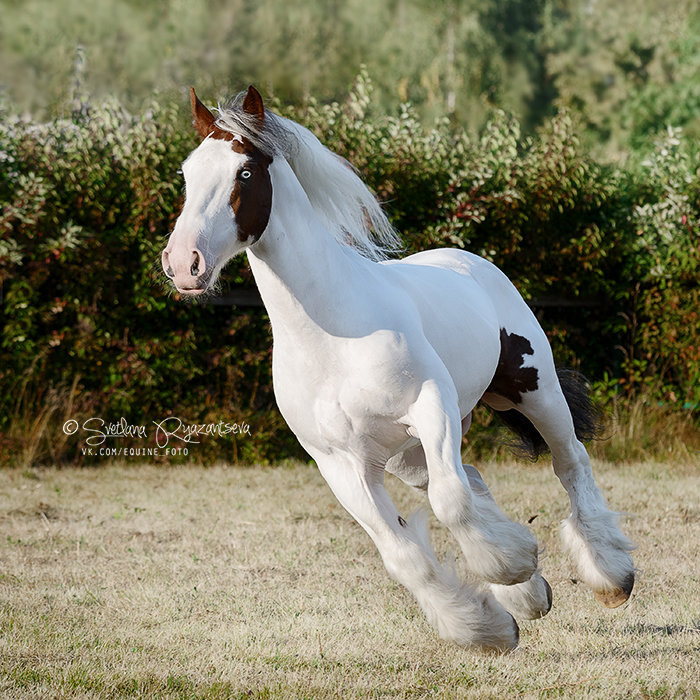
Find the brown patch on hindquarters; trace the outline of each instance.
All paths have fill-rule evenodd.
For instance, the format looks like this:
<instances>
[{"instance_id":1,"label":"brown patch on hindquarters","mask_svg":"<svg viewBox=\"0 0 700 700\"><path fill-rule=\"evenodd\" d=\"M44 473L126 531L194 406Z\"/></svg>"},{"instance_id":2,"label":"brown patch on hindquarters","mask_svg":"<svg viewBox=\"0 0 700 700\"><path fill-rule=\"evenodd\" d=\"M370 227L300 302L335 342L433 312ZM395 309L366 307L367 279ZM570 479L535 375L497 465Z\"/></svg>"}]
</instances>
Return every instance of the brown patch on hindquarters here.
<instances>
[{"instance_id":1,"label":"brown patch on hindquarters","mask_svg":"<svg viewBox=\"0 0 700 700\"><path fill-rule=\"evenodd\" d=\"M509 400L515 404L521 403L523 393L530 391L535 391L538 387L538 370L534 367L523 367L524 356L535 354L529 339L514 333L510 334L503 327L500 331L501 352L495 374L487 390Z\"/></svg>"},{"instance_id":2,"label":"brown patch on hindquarters","mask_svg":"<svg viewBox=\"0 0 700 700\"><path fill-rule=\"evenodd\" d=\"M593 591L597 600L606 607L611 608L617 608L629 599L634 585L634 574L630 574L623 583L621 587L613 590L599 591L601 592Z\"/></svg>"}]
</instances>

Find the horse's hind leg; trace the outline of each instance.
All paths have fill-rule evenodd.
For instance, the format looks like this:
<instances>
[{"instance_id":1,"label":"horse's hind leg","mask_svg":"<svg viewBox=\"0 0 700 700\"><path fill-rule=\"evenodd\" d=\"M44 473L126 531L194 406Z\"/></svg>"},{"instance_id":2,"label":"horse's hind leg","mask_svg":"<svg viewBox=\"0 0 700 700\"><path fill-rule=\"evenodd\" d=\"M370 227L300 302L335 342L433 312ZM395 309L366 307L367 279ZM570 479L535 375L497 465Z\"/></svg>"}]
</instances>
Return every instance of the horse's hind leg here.
<instances>
[{"instance_id":1,"label":"horse's hind leg","mask_svg":"<svg viewBox=\"0 0 700 700\"><path fill-rule=\"evenodd\" d=\"M378 548L390 576L410 590L428 618L442 638L464 646L473 645L500 650L513 649L518 643L518 629L514 619L494 598L490 593L478 591L467 584L461 584L454 575L440 565L431 547L425 524L414 520L407 522L400 516L383 485L383 468L364 465L353 456L341 456L336 453L332 458L326 455L315 455L320 471L340 502L368 533Z\"/></svg>"},{"instance_id":2,"label":"horse's hind leg","mask_svg":"<svg viewBox=\"0 0 700 700\"><path fill-rule=\"evenodd\" d=\"M544 439L551 450L554 470L568 494L571 502L571 514L562 524L562 534L564 542L575 561L580 578L592 588L599 601L608 607L616 607L628 599L634 583L634 566L629 553L634 547L617 526L617 516L609 510L601 493L595 483L588 454L576 435L572 414L553 365L550 360L543 366L538 368L538 386L536 391L523 393L521 403L514 406L529 419ZM575 387L574 391L581 391L584 387Z\"/></svg>"}]
</instances>

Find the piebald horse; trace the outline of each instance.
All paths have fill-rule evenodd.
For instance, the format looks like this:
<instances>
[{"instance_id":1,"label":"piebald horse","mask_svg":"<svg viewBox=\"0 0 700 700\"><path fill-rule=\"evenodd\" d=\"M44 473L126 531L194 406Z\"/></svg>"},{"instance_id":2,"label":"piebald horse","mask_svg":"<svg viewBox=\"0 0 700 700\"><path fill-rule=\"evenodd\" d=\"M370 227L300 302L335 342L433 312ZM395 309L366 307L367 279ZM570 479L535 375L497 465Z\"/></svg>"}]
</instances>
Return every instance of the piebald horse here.
<instances>
[{"instance_id":1,"label":"piebald horse","mask_svg":"<svg viewBox=\"0 0 700 700\"><path fill-rule=\"evenodd\" d=\"M510 520L497 505L478 471L461 460L461 439L470 424L472 410L480 400L505 417L529 440L534 452L551 451L554 470L568 494L572 513L562 524L563 540L574 560L579 574L603 604L614 608L628 599L635 579L629 543L595 483L583 440L596 430L586 385L571 373L556 372L546 334L511 282L491 263L464 250L432 249L401 259L388 258L400 242L379 204L349 163L323 146L309 130L264 108L260 94L252 86L214 116L190 90L194 125L202 141L183 164L186 200L162 256L162 267L181 295L200 295L211 290L227 260L245 250L273 328L273 387L281 413L341 503L372 538L391 577L409 589L441 637L459 644L506 650L518 644L517 618L537 618L551 609L551 589L538 570L538 546L529 529ZM489 586L464 583L434 555L423 521L401 517L383 484L385 471L426 492L432 510L458 541L470 571Z\"/></svg>"}]
</instances>

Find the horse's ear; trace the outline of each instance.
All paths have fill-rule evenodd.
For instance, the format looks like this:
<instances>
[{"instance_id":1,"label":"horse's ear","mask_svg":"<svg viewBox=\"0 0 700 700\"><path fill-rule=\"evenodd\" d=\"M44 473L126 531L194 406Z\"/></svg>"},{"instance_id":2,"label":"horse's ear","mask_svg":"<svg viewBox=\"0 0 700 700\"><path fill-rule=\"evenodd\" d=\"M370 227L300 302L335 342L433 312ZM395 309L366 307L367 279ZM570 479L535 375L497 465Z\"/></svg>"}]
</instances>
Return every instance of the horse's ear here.
<instances>
[{"instance_id":1,"label":"horse's ear","mask_svg":"<svg viewBox=\"0 0 700 700\"><path fill-rule=\"evenodd\" d=\"M250 85L242 105L243 111L257 117L261 122L264 118L264 106L262 97L256 88L252 85Z\"/></svg>"},{"instance_id":2,"label":"horse's ear","mask_svg":"<svg viewBox=\"0 0 700 700\"><path fill-rule=\"evenodd\" d=\"M206 138L213 130L215 119L213 115L199 99L196 94L195 90L192 86L190 93L193 122L194 128L202 139Z\"/></svg>"}]
</instances>

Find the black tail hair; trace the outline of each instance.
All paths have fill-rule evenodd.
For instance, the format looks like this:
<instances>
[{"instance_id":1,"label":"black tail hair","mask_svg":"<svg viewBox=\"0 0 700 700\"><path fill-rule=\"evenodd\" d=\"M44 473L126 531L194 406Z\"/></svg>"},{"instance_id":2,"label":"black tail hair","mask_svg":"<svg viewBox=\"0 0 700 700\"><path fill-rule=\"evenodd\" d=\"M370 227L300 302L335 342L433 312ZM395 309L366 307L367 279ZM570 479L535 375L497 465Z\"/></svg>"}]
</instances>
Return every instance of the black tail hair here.
<instances>
[{"instance_id":1,"label":"black tail hair","mask_svg":"<svg viewBox=\"0 0 700 700\"><path fill-rule=\"evenodd\" d=\"M576 437L584 443L600 437L604 429L604 414L601 408L592 401L590 390L590 386L584 375L574 370L563 368L557 368L556 372L565 398L572 416ZM533 424L521 413L515 409L494 412L519 439L508 443L516 455L526 457L534 461L549 451L548 445Z\"/></svg>"}]
</instances>

